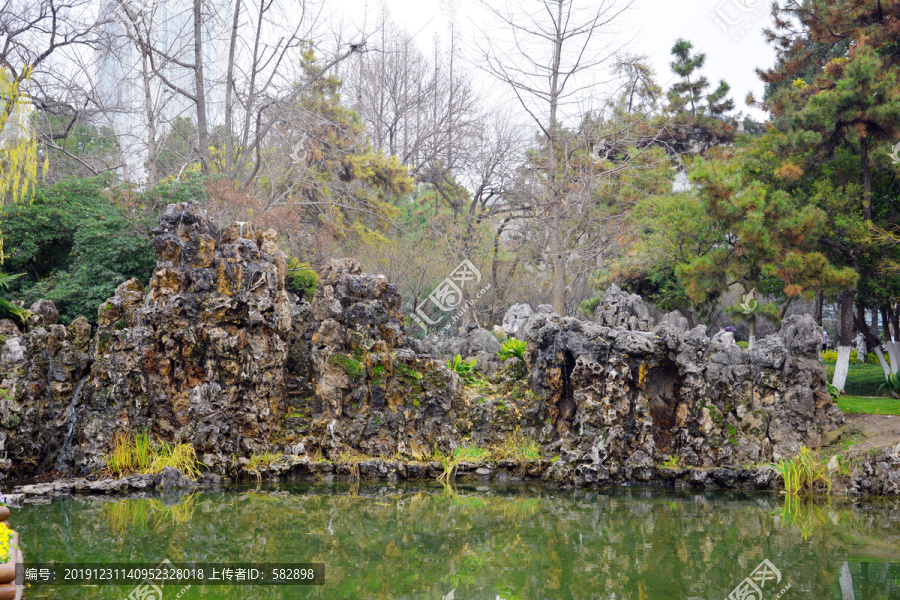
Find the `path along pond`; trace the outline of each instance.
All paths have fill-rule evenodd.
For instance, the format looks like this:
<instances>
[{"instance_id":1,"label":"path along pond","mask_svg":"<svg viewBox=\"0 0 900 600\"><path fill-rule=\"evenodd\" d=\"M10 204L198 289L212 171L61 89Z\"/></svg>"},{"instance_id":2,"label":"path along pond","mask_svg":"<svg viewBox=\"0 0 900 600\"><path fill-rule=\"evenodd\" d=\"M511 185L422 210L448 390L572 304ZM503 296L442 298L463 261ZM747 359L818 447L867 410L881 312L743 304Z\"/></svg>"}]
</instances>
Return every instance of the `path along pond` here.
<instances>
[{"instance_id":1,"label":"path along pond","mask_svg":"<svg viewBox=\"0 0 900 600\"><path fill-rule=\"evenodd\" d=\"M399 599L511 600L515 599L720 600L749 581L759 585L763 598L884 600L900 598L900 503L790 500L774 494L676 492L656 489L556 490L531 486L498 487L323 483L286 485L139 498L81 497L56 499L50 504L14 507L10 522L20 533L27 561L78 563L182 563L325 563L323 586L163 585L162 599ZM134 585L72 586L30 585L25 598L88 599L128 599Z\"/></svg>"}]
</instances>

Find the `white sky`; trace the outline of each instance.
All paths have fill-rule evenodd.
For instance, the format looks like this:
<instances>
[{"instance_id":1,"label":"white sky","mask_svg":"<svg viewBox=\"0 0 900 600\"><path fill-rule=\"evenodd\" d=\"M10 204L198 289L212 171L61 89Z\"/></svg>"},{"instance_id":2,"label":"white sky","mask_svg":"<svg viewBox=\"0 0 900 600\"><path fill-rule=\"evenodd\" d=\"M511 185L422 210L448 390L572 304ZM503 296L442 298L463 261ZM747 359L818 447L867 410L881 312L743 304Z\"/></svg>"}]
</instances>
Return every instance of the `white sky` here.
<instances>
[{"instance_id":1,"label":"white sky","mask_svg":"<svg viewBox=\"0 0 900 600\"><path fill-rule=\"evenodd\" d=\"M636 0L633 9L624 16L619 24L624 39L630 38L629 53L648 55L661 84L665 87L673 80L668 64L671 60L670 50L676 39L682 37L692 41L695 51L705 52L707 56L704 72L714 87L721 78L730 83L737 110L763 119L763 113L747 107L744 100L748 92L753 91L758 100L762 96L763 86L753 70L757 67L770 67L774 62L775 52L762 38L762 29L769 21L768 2L764 0ZM386 3L393 20L413 34L426 54L430 54L436 34L445 44L449 37L449 21L454 18L460 34L468 38L489 20L475 0L328 0L328 9L347 23L361 30L364 24L369 34L379 17L382 1ZM529 3L539 4L534 0L518 0L522 9ZM713 13L718 13L722 25L715 23Z\"/></svg>"}]
</instances>

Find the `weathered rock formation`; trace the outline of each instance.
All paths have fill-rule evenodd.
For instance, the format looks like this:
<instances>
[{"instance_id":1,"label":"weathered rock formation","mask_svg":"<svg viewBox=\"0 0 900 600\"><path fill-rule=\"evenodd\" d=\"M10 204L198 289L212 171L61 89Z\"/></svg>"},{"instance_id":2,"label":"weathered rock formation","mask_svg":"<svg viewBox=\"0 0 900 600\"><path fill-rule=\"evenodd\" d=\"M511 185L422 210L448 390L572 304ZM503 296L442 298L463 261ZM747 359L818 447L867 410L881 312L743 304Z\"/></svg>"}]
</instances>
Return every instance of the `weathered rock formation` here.
<instances>
[{"instance_id":1,"label":"weathered rock formation","mask_svg":"<svg viewBox=\"0 0 900 600\"><path fill-rule=\"evenodd\" d=\"M158 263L147 290L137 279L123 283L98 312L98 331L91 341L90 325L81 318L67 327L54 324L56 312L45 306L31 308L36 317L26 335L4 321L6 336L0 365L4 378L0 386L10 398L0 405L0 438L6 437L13 470L21 475L50 470L87 470L99 468L115 433L149 428L165 439L191 441L200 453L245 453L265 448L274 433L283 397L287 339L291 329L290 306L284 288L286 257L275 244L275 231L257 232L234 223L220 232L197 205L171 204L154 232Z\"/></svg>"},{"instance_id":2,"label":"weathered rock formation","mask_svg":"<svg viewBox=\"0 0 900 600\"><path fill-rule=\"evenodd\" d=\"M154 233L158 263L146 292L136 279L123 284L99 311L98 332L93 345L94 364L84 394L80 431L82 446L103 447L116 430L150 427L163 438L191 441L200 453L243 453L262 450L272 438L284 395L284 369L287 353L287 338L291 329L290 304L284 289L287 257L277 248L275 230L259 232L239 223L218 231L198 205L170 204Z\"/></svg>"},{"instance_id":3,"label":"weathered rock formation","mask_svg":"<svg viewBox=\"0 0 900 600\"><path fill-rule=\"evenodd\" d=\"M817 447L824 432L842 423L842 416L826 391L824 367L818 354L819 340L818 326L808 316L785 319L780 334L764 338L751 352L734 345L713 345L702 325L686 333L667 321L648 332L605 326L557 316L540 316L530 319L526 327L533 389L548 407L549 423L541 430L544 440L555 441L566 460L557 466L564 480L570 466L586 483L642 479L652 467L674 456L684 466L747 465L796 454L802 445Z\"/></svg>"},{"instance_id":4,"label":"weathered rock formation","mask_svg":"<svg viewBox=\"0 0 900 600\"><path fill-rule=\"evenodd\" d=\"M91 363L89 348L91 340L91 326L84 318L75 319L68 327L56 323L58 313L50 301L41 301L32 305L28 333L23 333L9 320L0 321L0 338L3 344L0 356L0 452L5 458L0 463L2 473L30 474L64 467L61 454L75 435L76 414L75 407L80 390Z\"/></svg>"},{"instance_id":5,"label":"weathered rock formation","mask_svg":"<svg viewBox=\"0 0 900 600\"><path fill-rule=\"evenodd\" d=\"M298 440L310 451L317 449L330 456L356 451L376 456L397 454L414 460L430 455L436 444L450 449L449 443L454 437L449 417L459 405L458 378L449 372L444 364L416 351L419 345L404 335L400 310L401 299L395 287L385 277L362 273L356 260L345 259L331 262L323 273L311 305L305 311L306 321L296 328L291 344L298 349L287 369L295 377L308 376L309 386L298 385L294 388L310 395L289 397L290 410L303 417L286 431L290 441Z\"/></svg>"},{"instance_id":6,"label":"weathered rock formation","mask_svg":"<svg viewBox=\"0 0 900 600\"><path fill-rule=\"evenodd\" d=\"M601 484L657 478L660 464L675 457L681 467L732 469L795 454L801 445L816 446L823 433L842 419L825 390L825 373L817 351L821 333L809 317L788 318L779 333L759 341L753 351L711 341L702 325L689 331L679 314L659 318L636 297L612 288L599 302L594 323L518 306L513 325L517 336L528 341L528 378L519 380L507 366L492 360L500 344L487 330L475 329L436 345L406 336L398 290L383 277L363 273L355 260L334 261L322 272L313 301L292 304L284 290L286 256L275 246L276 233L234 223L220 230L196 204L169 206L154 233L159 262L147 289L136 280L123 283L98 312L98 327L94 337L86 320L58 326L52 303L35 304L30 325L24 334L9 322L1 322L0 445L15 476L58 470L86 472L100 467L116 432L148 428L166 440L192 442L208 467L224 473L232 457L276 451L286 456L280 473L302 463L310 473L319 468L305 456L361 456L430 461L436 449L446 453L465 443L489 447L527 438L540 442L545 457L530 475L561 483ZM490 389L465 387L444 361L455 353L476 357L493 383ZM401 466L404 473L429 474L435 467ZM366 468L379 473L387 468L365 462Z\"/></svg>"}]
</instances>

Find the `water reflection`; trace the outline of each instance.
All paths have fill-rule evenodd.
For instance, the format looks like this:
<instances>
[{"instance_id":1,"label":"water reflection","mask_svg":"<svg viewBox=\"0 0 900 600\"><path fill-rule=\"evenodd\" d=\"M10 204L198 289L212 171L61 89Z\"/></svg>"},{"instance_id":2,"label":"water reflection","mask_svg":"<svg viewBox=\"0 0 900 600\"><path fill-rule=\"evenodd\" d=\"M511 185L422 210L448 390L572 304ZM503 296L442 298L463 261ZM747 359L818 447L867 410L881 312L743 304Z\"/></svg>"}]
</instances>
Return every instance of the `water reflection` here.
<instances>
[{"instance_id":1,"label":"water reflection","mask_svg":"<svg viewBox=\"0 0 900 600\"><path fill-rule=\"evenodd\" d=\"M775 580L765 580L767 600L789 583L785 597L845 600L884 600L900 598L900 562L900 531L900 505L893 503L825 503L760 494L724 493L681 493L644 489L563 492L534 487L446 488L424 485L329 485L323 484L125 500L91 497L15 509L11 520L22 535L28 559L79 562L158 562L162 560L224 562L325 562L327 584L320 587L251 587L194 586L182 598L277 598L442 599L453 589L455 600L572 599L658 600L725 598L766 559L780 572L779 588L769 592ZM35 587L28 598L124 598L130 590L122 587L56 588ZM167 587L166 598L178 591Z\"/></svg>"}]
</instances>

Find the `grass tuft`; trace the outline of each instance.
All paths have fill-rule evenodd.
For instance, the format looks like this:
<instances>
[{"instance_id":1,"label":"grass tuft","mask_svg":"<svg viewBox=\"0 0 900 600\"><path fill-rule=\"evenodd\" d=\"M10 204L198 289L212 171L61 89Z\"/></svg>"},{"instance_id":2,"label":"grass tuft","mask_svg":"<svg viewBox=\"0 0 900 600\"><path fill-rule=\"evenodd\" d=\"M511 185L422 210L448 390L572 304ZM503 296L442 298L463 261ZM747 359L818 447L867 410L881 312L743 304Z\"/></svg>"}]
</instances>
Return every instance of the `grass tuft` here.
<instances>
[{"instance_id":1,"label":"grass tuft","mask_svg":"<svg viewBox=\"0 0 900 600\"><path fill-rule=\"evenodd\" d=\"M797 495L802 492L811 493L824 491L830 493L832 486L832 470L827 462L803 445L799 453L791 459L782 459L778 462L768 464L784 481L784 492L789 495Z\"/></svg>"},{"instance_id":2,"label":"grass tuft","mask_svg":"<svg viewBox=\"0 0 900 600\"><path fill-rule=\"evenodd\" d=\"M521 433L518 429L512 433L495 448L493 454L499 459L511 459L521 461L538 461L541 457L540 447L535 440Z\"/></svg>"},{"instance_id":3,"label":"grass tuft","mask_svg":"<svg viewBox=\"0 0 900 600\"><path fill-rule=\"evenodd\" d=\"M154 441L149 431L145 429L135 434L117 432L114 437L112 450L104 459L107 473L113 476L120 477L132 474L152 474L159 473L167 467L174 467L189 477L195 478L200 475L197 456L192 444L179 444L171 445L160 439Z\"/></svg>"}]
</instances>

